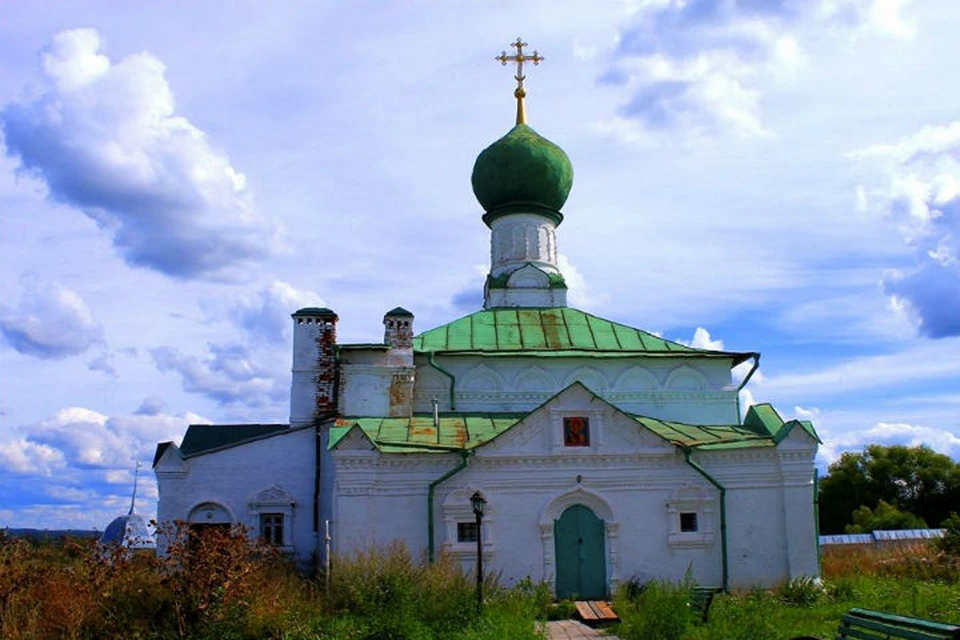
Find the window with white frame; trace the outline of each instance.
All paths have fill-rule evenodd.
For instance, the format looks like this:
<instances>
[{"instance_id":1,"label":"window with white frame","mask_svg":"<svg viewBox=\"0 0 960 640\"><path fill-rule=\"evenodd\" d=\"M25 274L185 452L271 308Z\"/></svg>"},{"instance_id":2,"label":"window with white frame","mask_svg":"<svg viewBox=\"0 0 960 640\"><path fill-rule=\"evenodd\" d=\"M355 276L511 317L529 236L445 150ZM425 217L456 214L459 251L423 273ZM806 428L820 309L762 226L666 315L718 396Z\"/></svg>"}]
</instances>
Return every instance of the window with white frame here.
<instances>
[{"instance_id":1,"label":"window with white frame","mask_svg":"<svg viewBox=\"0 0 960 640\"><path fill-rule=\"evenodd\" d=\"M274 485L259 492L251 498L249 503L250 511L249 525L252 529L251 534L267 543L290 551L294 545L293 530L296 502L286 490L278 485Z\"/></svg>"},{"instance_id":2,"label":"window with white frame","mask_svg":"<svg viewBox=\"0 0 960 640\"><path fill-rule=\"evenodd\" d=\"M283 546L284 542L284 515L281 513L260 513L260 539L267 543L276 546Z\"/></svg>"},{"instance_id":3,"label":"window with white frame","mask_svg":"<svg viewBox=\"0 0 960 640\"><path fill-rule=\"evenodd\" d=\"M668 515L668 542L673 547L695 546L709 546L715 543L715 523L714 510L716 499L710 492L698 487L684 487L675 491L666 504Z\"/></svg>"},{"instance_id":4,"label":"window with white frame","mask_svg":"<svg viewBox=\"0 0 960 640\"><path fill-rule=\"evenodd\" d=\"M474 487L466 487L452 492L442 501L441 510L444 526L443 550L462 560L475 558L477 539L480 534L469 498L478 489ZM488 501L486 505L482 523L482 541L485 555L494 553L495 547L494 523L496 516L490 496L483 492Z\"/></svg>"}]
</instances>

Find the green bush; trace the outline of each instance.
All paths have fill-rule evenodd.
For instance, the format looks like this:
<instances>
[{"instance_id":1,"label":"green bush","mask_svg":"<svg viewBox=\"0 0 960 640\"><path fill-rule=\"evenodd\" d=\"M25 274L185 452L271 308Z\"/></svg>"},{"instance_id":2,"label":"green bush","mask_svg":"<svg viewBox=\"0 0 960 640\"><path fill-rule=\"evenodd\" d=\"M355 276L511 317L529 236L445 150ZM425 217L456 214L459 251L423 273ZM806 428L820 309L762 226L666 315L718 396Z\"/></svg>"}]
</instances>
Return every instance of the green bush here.
<instances>
[{"instance_id":1,"label":"green bush","mask_svg":"<svg viewBox=\"0 0 960 640\"><path fill-rule=\"evenodd\" d=\"M624 640L681 640L696 621L696 615L689 605L693 592L693 585L689 579L680 584L657 580L653 580L644 584L642 589L624 587L618 590L614 598L615 609L622 621L617 633Z\"/></svg>"},{"instance_id":2,"label":"green bush","mask_svg":"<svg viewBox=\"0 0 960 640\"><path fill-rule=\"evenodd\" d=\"M825 590L822 582L818 579L810 577L800 577L782 583L776 590L776 595L783 603L788 605L810 607L817 603L825 594Z\"/></svg>"},{"instance_id":3,"label":"green bush","mask_svg":"<svg viewBox=\"0 0 960 640\"><path fill-rule=\"evenodd\" d=\"M777 612L785 608L778 599L768 592L756 590L745 594L729 595L716 598L712 606L708 623L696 628L692 637L698 640L776 640L789 636L776 621Z\"/></svg>"},{"instance_id":4,"label":"green bush","mask_svg":"<svg viewBox=\"0 0 960 640\"><path fill-rule=\"evenodd\" d=\"M938 548L945 553L960 558L960 515L956 512L951 512L950 516L941 524L945 530L944 535L936 543Z\"/></svg>"}]
</instances>

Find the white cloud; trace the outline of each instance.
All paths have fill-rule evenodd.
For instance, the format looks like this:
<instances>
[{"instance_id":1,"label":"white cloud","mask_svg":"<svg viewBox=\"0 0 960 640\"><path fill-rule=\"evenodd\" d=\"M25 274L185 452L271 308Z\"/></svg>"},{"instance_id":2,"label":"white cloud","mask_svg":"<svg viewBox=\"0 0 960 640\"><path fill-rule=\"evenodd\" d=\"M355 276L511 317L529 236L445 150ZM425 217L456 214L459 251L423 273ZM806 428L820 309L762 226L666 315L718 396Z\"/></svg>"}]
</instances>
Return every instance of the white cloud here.
<instances>
[{"instance_id":1,"label":"white cloud","mask_svg":"<svg viewBox=\"0 0 960 640\"><path fill-rule=\"evenodd\" d=\"M65 467L65 459L62 452L50 446L29 441L25 437L11 440L0 440L0 462L7 468L14 472L24 474L34 474L46 476L51 476L54 469Z\"/></svg>"},{"instance_id":2,"label":"white cloud","mask_svg":"<svg viewBox=\"0 0 960 640\"><path fill-rule=\"evenodd\" d=\"M684 343L694 348L710 350L724 350L724 344L722 339L712 339L708 330L702 327L697 327L694 333L693 339L688 343Z\"/></svg>"},{"instance_id":3,"label":"white cloud","mask_svg":"<svg viewBox=\"0 0 960 640\"><path fill-rule=\"evenodd\" d=\"M151 349L151 355L157 369L162 372L172 371L180 374L184 391L203 394L222 405L238 404L253 407L278 407L289 395L289 377L276 366L275 359L261 358L239 342L209 344L207 353L200 357L186 354L177 349L167 346Z\"/></svg>"},{"instance_id":4,"label":"white cloud","mask_svg":"<svg viewBox=\"0 0 960 640\"><path fill-rule=\"evenodd\" d=\"M113 518L128 509L133 483L134 461L143 463L138 479L137 510L151 518L156 508L157 489L154 477L147 470L158 441L179 441L189 424L210 422L201 416L188 412L181 415L158 413L151 415L109 415L84 407L68 407L35 424L21 425L8 430L0 437L0 482L4 488L9 516L3 519L6 526L103 528Z\"/></svg>"},{"instance_id":5,"label":"white cloud","mask_svg":"<svg viewBox=\"0 0 960 640\"><path fill-rule=\"evenodd\" d=\"M776 394L783 397L809 397L815 395L833 395L888 386L914 384L922 380L938 380L960 375L960 338L948 338L935 343L923 342L897 353L848 359L821 369L807 372L780 374L757 379L756 386L766 394Z\"/></svg>"},{"instance_id":6,"label":"white cloud","mask_svg":"<svg viewBox=\"0 0 960 640\"><path fill-rule=\"evenodd\" d=\"M910 310L917 321L920 332L934 338L960 335L960 120L943 126L929 126L894 143L872 145L851 153L852 157L874 166L886 184L869 189L869 201L874 212L896 224L906 243L916 250L916 268L892 270L884 280L884 290L893 298L895 306ZM861 185L858 189L858 202L867 190Z\"/></svg>"},{"instance_id":7,"label":"white cloud","mask_svg":"<svg viewBox=\"0 0 960 640\"><path fill-rule=\"evenodd\" d=\"M581 272L572 264L567 256L563 254L557 254L557 265L568 287L567 295L570 306L581 308L594 308L603 304L609 297L604 294L598 294L591 290Z\"/></svg>"},{"instance_id":8,"label":"white cloud","mask_svg":"<svg viewBox=\"0 0 960 640\"><path fill-rule=\"evenodd\" d=\"M16 309L0 303L0 330L10 345L20 353L46 359L57 359L83 353L93 345L103 341L103 329L81 297L75 292L56 283L41 282L35 275L27 273L21 278L22 290L20 301Z\"/></svg>"},{"instance_id":9,"label":"white cloud","mask_svg":"<svg viewBox=\"0 0 960 640\"><path fill-rule=\"evenodd\" d=\"M950 456L955 459L960 459L960 436L947 430L901 422L895 423L877 422L871 428L860 430L850 430L823 439L824 443L820 448L818 457L829 464L839 458L844 451L860 450L869 444L916 446L925 445L936 451Z\"/></svg>"},{"instance_id":10,"label":"white cloud","mask_svg":"<svg viewBox=\"0 0 960 640\"><path fill-rule=\"evenodd\" d=\"M676 1L641 2L619 34L618 45L608 70L600 79L601 83L622 88L629 96L617 116L598 123L597 128L625 137L629 141L641 141L645 138L639 130L656 131L665 129L693 137L725 130L746 136L762 136L771 133L763 123L761 86L767 81L787 81L809 62L800 40L807 34L834 30L844 34L872 33L897 39L911 39L916 33L916 22L905 12L906 0L835 0L818 3L771 0L763 2Z\"/></svg>"},{"instance_id":11,"label":"white cloud","mask_svg":"<svg viewBox=\"0 0 960 640\"><path fill-rule=\"evenodd\" d=\"M41 94L24 102L7 104L0 112L8 154L19 158L21 169L45 182L51 198L78 208L112 236L115 247L129 264L147 267L178 278L232 279L244 276L250 263L268 256L277 246L278 227L255 211L245 177L231 165L229 158L212 146L205 133L177 112L163 63L145 51L113 63L102 53L99 34L90 28L60 32L42 58L46 82Z\"/></svg>"},{"instance_id":12,"label":"white cloud","mask_svg":"<svg viewBox=\"0 0 960 640\"><path fill-rule=\"evenodd\" d=\"M253 339L275 344L285 342L290 335L291 329L291 314L302 307L323 307L327 305L320 296L312 291L298 289L285 281L275 280L253 294L240 299L229 314L230 318L235 320Z\"/></svg>"}]
</instances>

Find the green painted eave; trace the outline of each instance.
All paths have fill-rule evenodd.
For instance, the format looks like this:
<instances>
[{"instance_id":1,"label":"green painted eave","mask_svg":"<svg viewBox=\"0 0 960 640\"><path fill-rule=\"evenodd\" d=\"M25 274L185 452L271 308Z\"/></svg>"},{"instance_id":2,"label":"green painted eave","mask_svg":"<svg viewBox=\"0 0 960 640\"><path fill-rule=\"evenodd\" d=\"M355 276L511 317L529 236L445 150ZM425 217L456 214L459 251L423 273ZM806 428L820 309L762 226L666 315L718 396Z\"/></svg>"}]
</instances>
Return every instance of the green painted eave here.
<instances>
[{"instance_id":1,"label":"green painted eave","mask_svg":"<svg viewBox=\"0 0 960 640\"><path fill-rule=\"evenodd\" d=\"M420 334L413 339L414 351L420 353L446 353L451 354L561 356L565 357L588 356L593 357L656 356L726 358L735 366L756 354L697 349L658 337L653 334L567 307L545 308L496 308L476 312Z\"/></svg>"},{"instance_id":2,"label":"green painted eave","mask_svg":"<svg viewBox=\"0 0 960 640\"><path fill-rule=\"evenodd\" d=\"M439 453L472 449L488 442L517 424L527 413L464 413L440 415L438 429L431 414L415 415L411 417L340 417L329 431L328 449L333 449L354 428L359 428L377 449L384 453Z\"/></svg>"},{"instance_id":3,"label":"green painted eave","mask_svg":"<svg viewBox=\"0 0 960 640\"><path fill-rule=\"evenodd\" d=\"M283 424L240 424L236 425L190 425L179 448L184 457L189 457L233 446L270 435L289 430L289 425Z\"/></svg>"}]
</instances>

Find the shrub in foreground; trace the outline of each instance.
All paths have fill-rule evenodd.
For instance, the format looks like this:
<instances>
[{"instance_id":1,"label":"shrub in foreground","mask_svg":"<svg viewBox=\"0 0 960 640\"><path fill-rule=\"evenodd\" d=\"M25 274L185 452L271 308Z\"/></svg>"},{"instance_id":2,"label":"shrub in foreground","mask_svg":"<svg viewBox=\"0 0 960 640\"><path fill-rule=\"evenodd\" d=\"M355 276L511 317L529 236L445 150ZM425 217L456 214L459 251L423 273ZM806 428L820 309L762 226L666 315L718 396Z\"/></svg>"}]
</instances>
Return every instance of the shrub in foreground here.
<instances>
[{"instance_id":1,"label":"shrub in foreground","mask_svg":"<svg viewBox=\"0 0 960 640\"><path fill-rule=\"evenodd\" d=\"M665 581L653 580L646 583L641 587L631 582L616 592L614 599L615 608L622 621L617 633L624 640L681 640L695 623L696 615L689 605L693 592L693 583L689 580L678 584Z\"/></svg>"}]
</instances>

